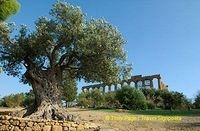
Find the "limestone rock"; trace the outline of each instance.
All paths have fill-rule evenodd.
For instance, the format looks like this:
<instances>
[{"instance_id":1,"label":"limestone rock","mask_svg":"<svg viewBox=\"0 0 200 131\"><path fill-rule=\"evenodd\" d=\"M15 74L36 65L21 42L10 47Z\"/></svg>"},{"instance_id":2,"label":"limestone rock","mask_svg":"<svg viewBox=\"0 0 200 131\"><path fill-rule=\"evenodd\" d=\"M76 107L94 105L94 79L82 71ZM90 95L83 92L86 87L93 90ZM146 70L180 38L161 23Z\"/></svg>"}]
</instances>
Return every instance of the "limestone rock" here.
<instances>
[{"instance_id":1,"label":"limestone rock","mask_svg":"<svg viewBox=\"0 0 200 131\"><path fill-rule=\"evenodd\" d=\"M51 126L44 126L43 129L43 131L51 131Z\"/></svg>"},{"instance_id":2,"label":"limestone rock","mask_svg":"<svg viewBox=\"0 0 200 131\"><path fill-rule=\"evenodd\" d=\"M62 126L59 126L56 125L52 126L52 131L62 131Z\"/></svg>"}]
</instances>

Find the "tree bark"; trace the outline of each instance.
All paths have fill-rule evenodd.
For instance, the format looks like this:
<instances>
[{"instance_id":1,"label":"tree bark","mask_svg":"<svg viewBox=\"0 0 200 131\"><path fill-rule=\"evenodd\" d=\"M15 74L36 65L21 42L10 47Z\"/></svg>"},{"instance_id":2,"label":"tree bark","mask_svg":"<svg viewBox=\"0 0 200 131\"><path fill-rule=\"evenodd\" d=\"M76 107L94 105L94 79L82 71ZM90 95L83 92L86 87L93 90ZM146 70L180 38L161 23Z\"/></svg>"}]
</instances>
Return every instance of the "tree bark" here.
<instances>
[{"instance_id":1,"label":"tree bark","mask_svg":"<svg viewBox=\"0 0 200 131\"><path fill-rule=\"evenodd\" d=\"M36 73L32 71L27 71L26 73L26 77L29 82L31 83L35 97L35 107L28 111L24 116L32 119L36 119L55 120L69 120L74 121L75 119L75 117L67 113L67 111L63 109L61 101L61 93L60 89L62 79L61 74L62 76L61 72L56 71L52 71L38 72Z\"/></svg>"}]
</instances>

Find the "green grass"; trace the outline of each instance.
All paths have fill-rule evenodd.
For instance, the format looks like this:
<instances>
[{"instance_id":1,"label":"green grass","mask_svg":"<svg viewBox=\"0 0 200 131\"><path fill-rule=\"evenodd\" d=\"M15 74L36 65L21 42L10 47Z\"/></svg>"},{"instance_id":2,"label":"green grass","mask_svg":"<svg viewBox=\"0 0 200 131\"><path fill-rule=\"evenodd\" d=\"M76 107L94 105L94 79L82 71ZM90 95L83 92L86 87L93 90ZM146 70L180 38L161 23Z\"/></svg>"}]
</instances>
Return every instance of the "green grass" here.
<instances>
[{"instance_id":1,"label":"green grass","mask_svg":"<svg viewBox=\"0 0 200 131\"><path fill-rule=\"evenodd\" d=\"M156 109L152 110L130 110L129 113L133 114L148 115L156 115L171 116L200 116L200 110L195 109L189 110L167 110Z\"/></svg>"},{"instance_id":2,"label":"green grass","mask_svg":"<svg viewBox=\"0 0 200 131\"><path fill-rule=\"evenodd\" d=\"M170 110L154 109L149 110L151 109L147 110L130 110L125 113L129 113L135 115L155 115L170 116L200 116L200 109L183 110ZM94 111L110 112L115 112L115 109L90 109ZM122 113L124 112L119 112Z\"/></svg>"}]
</instances>

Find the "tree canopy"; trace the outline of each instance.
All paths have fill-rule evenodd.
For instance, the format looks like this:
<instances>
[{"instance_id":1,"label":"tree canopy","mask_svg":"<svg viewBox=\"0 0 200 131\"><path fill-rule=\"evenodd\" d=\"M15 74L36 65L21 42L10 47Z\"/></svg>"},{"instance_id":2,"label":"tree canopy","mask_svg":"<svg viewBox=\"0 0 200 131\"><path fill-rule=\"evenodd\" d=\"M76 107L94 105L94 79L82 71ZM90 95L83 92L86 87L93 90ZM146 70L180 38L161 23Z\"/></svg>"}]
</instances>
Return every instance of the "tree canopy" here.
<instances>
[{"instance_id":1,"label":"tree canopy","mask_svg":"<svg viewBox=\"0 0 200 131\"><path fill-rule=\"evenodd\" d=\"M19 10L20 6L20 5L17 0L0 0L0 21L4 21L10 16L14 14Z\"/></svg>"},{"instance_id":2,"label":"tree canopy","mask_svg":"<svg viewBox=\"0 0 200 131\"><path fill-rule=\"evenodd\" d=\"M58 67L62 70L68 70L77 78L83 78L88 82L103 81L107 81L117 76L120 70L120 65L125 59L125 54L122 47L125 42L117 28L102 19L94 20L96 19L88 20L86 19L80 8L72 6L68 4L58 2L60 3L55 4L50 12L52 18L41 17L36 21L35 31L29 32L26 26L22 25L19 30L19 34L12 38L11 39L10 34L13 30L13 25L9 24L1 23L1 30L0 34L1 38L1 47L0 51L1 55L1 62L5 71L10 75L16 76L20 75L23 65L26 69L39 70L46 70L53 69Z\"/></svg>"},{"instance_id":3,"label":"tree canopy","mask_svg":"<svg viewBox=\"0 0 200 131\"><path fill-rule=\"evenodd\" d=\"M16 36L11 35L15 29L14 24L0 23L0 61L3 66L3 71L9 75L20 77L23 82L28 83L32 86L36 101L36 108L33 116L37 118L48 119L65 119L65 113L59 112L58 108L61 104L61 95L60 95L63 83L64 74L67 73L70 79L83 79L87 82L103 82L108 83L117 81L119 75L127 74L125 62L126 58L125 52L123 48L125 41L117 28L103 19L87 19L79 7L75 7L65 2L56 2L50 12L50 17L40 17L35 23L35 29L31 31L23 24L19 29L19 33L14 33Z\"/></svg>"}]
</instances>

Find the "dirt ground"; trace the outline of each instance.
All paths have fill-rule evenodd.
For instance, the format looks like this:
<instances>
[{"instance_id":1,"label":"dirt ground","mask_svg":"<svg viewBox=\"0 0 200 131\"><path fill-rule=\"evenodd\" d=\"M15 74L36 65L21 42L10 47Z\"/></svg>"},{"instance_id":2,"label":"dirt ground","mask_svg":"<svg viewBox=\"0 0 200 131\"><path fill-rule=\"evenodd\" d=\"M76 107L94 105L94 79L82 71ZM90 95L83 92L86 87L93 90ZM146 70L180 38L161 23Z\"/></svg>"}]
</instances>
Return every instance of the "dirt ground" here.
<instances>
[{"instance_id":1,"label":"dirt ground","mask_svg":"<svg viewBox=\"0 0 200 131\"><path fill-rule=\"evenodd\" d=\"M125 112L109 112L98 110L76 109L78 108L69 108L68 111L72 114L79 114L82 120L90 121L94 123L102 125L101 126L101 130L104 131L200 131L200 115L196 116L185 116L177 117L171 116L173 117L167 116L163 117L165 116L141 115L135 115Z\"/></svg>"},{"instance_id":2,"label":"dirt ground","mask_svg":"<svg viewBox=\"0 0 200 131\"><path fill-rule=\"evenodd\" d=\"M124 112L116 112L112 111L112 112L108 111L96 110L92 110L76 108L68 108L68 112L71 114L75 114L80 116L81 120L93 122L94 123L101 126L101 131L200 131L200 115L193 116L189 116L173 117L168 116L162 117L164 116L146 115L134 115L130 113ZM10 111L19 110L22 108L14 109L0 108L0 112L5 111Z\"/></svg>"}]
</instances>

